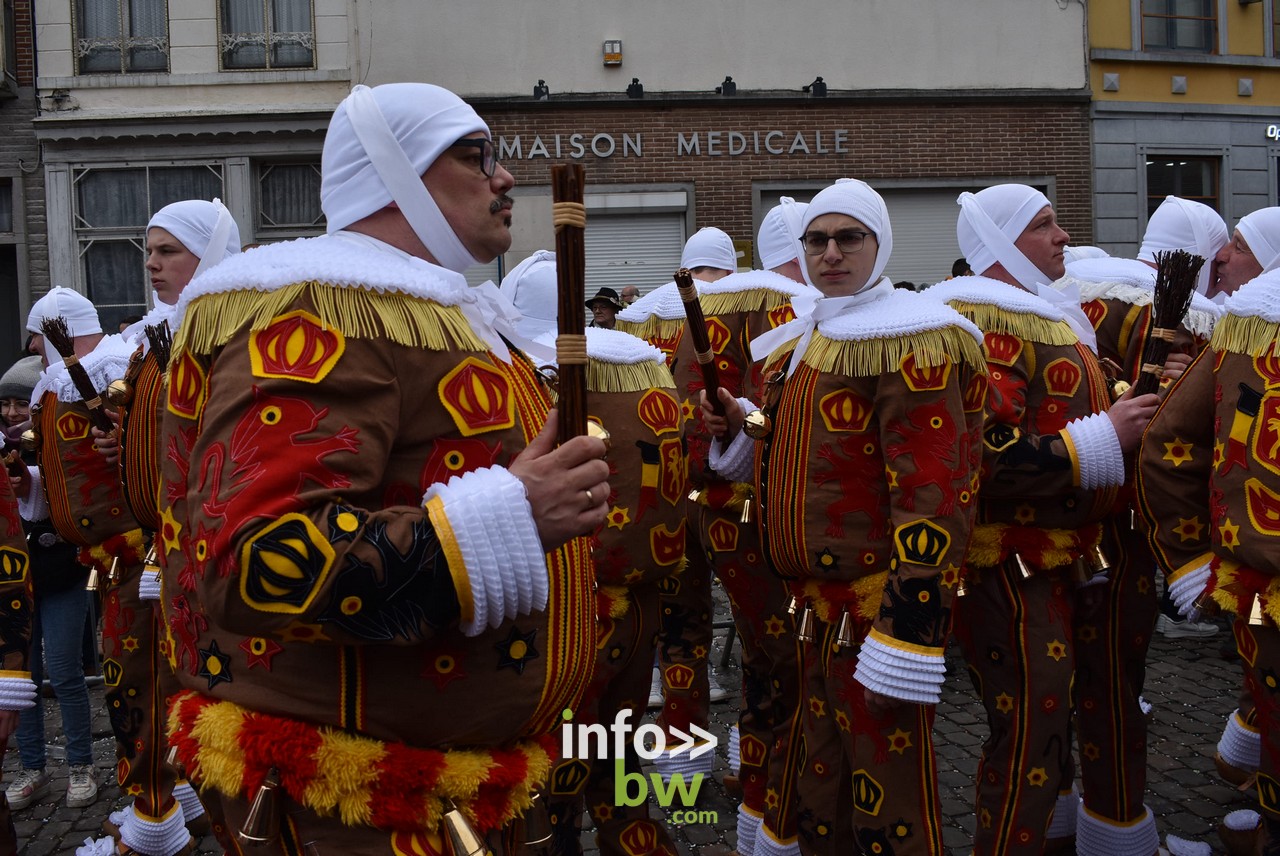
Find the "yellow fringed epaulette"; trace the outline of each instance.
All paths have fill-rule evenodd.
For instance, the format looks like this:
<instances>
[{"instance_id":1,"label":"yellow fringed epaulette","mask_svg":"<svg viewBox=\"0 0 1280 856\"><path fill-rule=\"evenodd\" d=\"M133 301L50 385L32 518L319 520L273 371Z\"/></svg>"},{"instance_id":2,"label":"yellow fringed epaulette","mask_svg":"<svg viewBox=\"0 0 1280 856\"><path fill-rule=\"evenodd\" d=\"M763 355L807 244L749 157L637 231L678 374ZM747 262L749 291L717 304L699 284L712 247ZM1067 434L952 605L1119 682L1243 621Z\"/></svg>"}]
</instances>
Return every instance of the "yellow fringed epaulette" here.
<instances>
[{"instance_id":1,"label":"yellow fringed epaulette","mask_svg":"<svg viewBox=\"0 0 1280 856\"><path fill-rule=\"evenodd\" d=\"M386 339L402 346L434 350L487 351L489 346L471 330L460 309L398 292L386 292L308 281L266 291L247 289L209 293L198 298L189 305L173 343L173 354L186 350L204 355L225 344L241 329L261 330L303 298L309 299L320 322L350 338Z\"/></svg>"},{"instance_id":2,"label":"yellow fringed epaulette","mask_svg":"<svg viewBox=\"0 0 1280 856\"><path fill-rule=\"evenodd\" d=\"M803 358L803 362L820 371L836 373L852 377L865 377L898 371L908 354L914 354L916 367L925 368L940 365L947 361L966 364L975 370L985 373L986 367L981 348L970 333L959 327L945 327L937 330L928 330L881 338L833 340L816 332Z\"/></svg>"},{"instance_id":3,"label":"yellow fringed epaulette","mask_svg":"<svg viewBox=\"0 0 1280 856\"><path fill-rule=\"evenodd\" d=\"M969 319L984 332L1016 336L1021 339L1045 345L1061 346L1074 344L1079 339L1065 321L1053 321L1033 313L1012 311L1006 308L990 304L955 301L948 304L954 309Z\"/></svg>"},{"instance_id":4,"label":"yellow fringed epaulette","mask_svg":"<svg viewBox=\"0 0 1280 856\"><path fill-rule=\"evenodd\" d=\"M649 342L668 340L675 335L684 327L686 322L684 318L672 319L663 319L656 316L651 316L642 322L630 322L619 319L616 323L615 329L625 332Z\"/></svg>"},{"instance_id":5,"label":"yellow fringed epaulette","mask_svg":"<svg viewBox=\"0 0 1280 856\"><path fill-rule=\"evenodd\" d=\"M590 392L599 393L613 393L634 392L659 387L673 390L675 384L670 372L665 365L648 360L632 364L617 364L590 358L587 368L587 387Z\"/></svg>"},{"instance_id":6,"label":"yellow fringed epaulette","mask_svg":"<svg viewBox=\"0 0 1280 856\"><path fill-rule=\"evenodd\" d=\"M702 294L699 299L704 315L708 317L739 312L748 312L762 309L769 310L790 302L790 296L772 289L762 288L749 288L740 291Z\"/></svg>"},{"instance_id":7,"label":"yellow fringed epaulette","mask_svg":"<svg viewBox=\"0 0 1280 856\"><path fill-rule=\"evenodd\" d=\"M1228 313L1218 321L1210 341L1210 347L1217 351L1224 351L1249 356L1258 356L1266 354L1268 350L1280 342L1280 324L1268 321L1257 316L1239 316Z\"/></svg>"}]
</instances>

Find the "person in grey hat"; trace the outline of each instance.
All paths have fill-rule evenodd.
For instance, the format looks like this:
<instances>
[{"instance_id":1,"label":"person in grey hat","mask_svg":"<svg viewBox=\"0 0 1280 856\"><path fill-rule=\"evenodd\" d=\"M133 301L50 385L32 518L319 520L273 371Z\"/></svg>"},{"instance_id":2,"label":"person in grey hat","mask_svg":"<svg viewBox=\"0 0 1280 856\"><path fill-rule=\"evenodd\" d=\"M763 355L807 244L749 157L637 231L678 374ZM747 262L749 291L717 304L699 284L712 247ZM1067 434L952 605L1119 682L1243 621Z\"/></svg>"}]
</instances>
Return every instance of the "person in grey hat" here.
<instances>
[{"instance_id":1,"label":"person in grey hat","mask_svg":"<svg viewBox=\"0 0 1280 856\"><path fill-rule=\"evenodd\" d=\"M30 415L30 396L41 371L41 357L32 355L18 360L0 378L0 423L3 423L6 439L11 444L17 444L22 431L29 427Z\"/></svg>"}]
</instances>

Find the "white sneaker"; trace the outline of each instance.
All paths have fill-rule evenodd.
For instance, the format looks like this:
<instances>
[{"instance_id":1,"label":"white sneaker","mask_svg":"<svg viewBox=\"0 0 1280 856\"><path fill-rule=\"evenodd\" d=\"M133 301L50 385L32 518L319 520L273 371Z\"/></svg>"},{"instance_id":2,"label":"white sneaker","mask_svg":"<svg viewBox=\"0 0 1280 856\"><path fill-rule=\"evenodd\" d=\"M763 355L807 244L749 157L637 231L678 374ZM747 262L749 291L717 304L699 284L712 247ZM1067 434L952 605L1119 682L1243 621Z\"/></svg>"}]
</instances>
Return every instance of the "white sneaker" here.
<instances>
[{"instance_id":1,"label":"white sneaker","mask_svg":"<svg viewBox=\"0 0 1280 856\"><path fill-rule=\"evenodd\" d=\"M23 769L17 775L12 783L7 788L5 794L10 808L15 810L25 808L43 796L48 792L51 782L51 776L44 769L36 770Z\"/></svg>"},{"instance_id":2,"label":"white sneaker","mask_svg":"<svg viewBox=\"0 0 1280 856\"><path fill-rule=\"evenodd\" d=\"M708 675L709 683L709 692L708 697L710 702L718 702L726 699L730 696L730 692L723 687L718 681L714 671L709 671Z\"/></svg>"},{"instance_id":3,"label":"white sneaker","mask_svg":"<svg viewBox=\"0 0 1280 856\"><path fill-rule=\"evenodd\" d=\"M659 669L655 666L653 674L647 708L653 710L660 709L664 706L663 686Z\"/></svg>"},{"instance_id":4,"label":"white sneaker","mask_svg":"<svg viewBox=\"0 0 1280 856\"><path fill-rule=\"evenodd\" d=\"M70 765L69 770L69 779L66 798L66 806L70 808L79 808L88 806L96 801L98 793L98 785L95 778L93 765Z\"/></svg>"},{"instance_id":5,"label":"white sneaker","mask_svg":"<svg viewBox=\"0 0 1280 856\"><path fill-rule=\"evenodd\" d=\"M1157 619L1156 627L1157 631L1167 638L1200 638L1216 635L1219 631L1218 625L1206 622L1196 622L1186 619L1172 619L1161 613Z\"/></svg>"}]
</instances>

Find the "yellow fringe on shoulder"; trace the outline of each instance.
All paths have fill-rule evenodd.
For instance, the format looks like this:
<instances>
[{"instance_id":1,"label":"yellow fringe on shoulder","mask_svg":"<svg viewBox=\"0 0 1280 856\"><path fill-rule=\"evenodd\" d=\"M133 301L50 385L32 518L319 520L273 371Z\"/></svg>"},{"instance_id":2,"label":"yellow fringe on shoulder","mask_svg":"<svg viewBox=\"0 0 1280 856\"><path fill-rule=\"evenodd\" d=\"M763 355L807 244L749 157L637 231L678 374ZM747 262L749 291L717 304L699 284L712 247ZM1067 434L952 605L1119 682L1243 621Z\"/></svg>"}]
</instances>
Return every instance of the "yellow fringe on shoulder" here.
<instances>
[{"instance_id":1,"label":"yellow fringe on shoulder","mask_svg":"<svg viewBox=\"0 0 1280 856\"><path fill-rule=\"evenodd\" d=\"M747 312L762 309L772 309L790 301L789 296L771 289L761 288L753 288L735 292L703 294L699 297L704 316L710 316L740 312Z\"/></svg>"},{"instance_id":2,"label":"yellow fringe on shoulder","mask_svg":"<svg viewBox=\"0 0 1280 856\"><path fill-rule=\"evenodd\" d=\"M684 318L674 319L662 319L655 316L651 316L643 322L632 322L617 320L615 329L625 332L647 341L666 340L677 334L686 323Z\"/></svg>"},{"instance_id":3,"label":"yellow fringe on shoulder","mask_svg":"<svg viewBox=\"0 0 1280 856\"><path fill-rule=\"evenodd\" d=\"M670 372L665 365L646 360L635 364L618 364L592 359L588 361L587 374L587 387L590 392L601 393L612 393L633 392L661 387L670 389L674 387L674 381Z\"/></svg>"},{"instance_id":4,"label":"yellow fringe on shoulder","mask_svg":"<svg viewBox=\"0 0 1280 856\"><path fill-rule=\"evenodd\" d=\"M1250 356L1257 356L1266 353L1269 348L1280 342L1280 324L1267 321L1256 316L1242 317L1226 313L1217 323L1211 338L1210 347L1217 351L1223 351Z\"/></svg>"},{"instance_id":5,"label":"yellow fringe on shoulder","mask_svg":"<svg viewBox=\"0 0 1280 856\"><path fill-rule=\"evenodd\" d=\"M837 373L853 377L864 377L897 371L908 354L914 353L917 367L924 368L940 365L947 360L956 363L964 363L978 371L986 371L980 346L969 333L958 327L948 327L938 330L925 331L892 337L857 340L831 340L816 332L802 361L820 371Z\"/></svg>"},{"instance_id":6,"label":"yellow fringe on shoulder","mask_svg":"<svg viewBox=\"0 0 1280 856\"><path fill-rule=\"evenodd\" d=\"M321 322L351 338L384 338L402 346L439 350L454 348L471 351L487 351L488 345L472 332L460 309L397 292L380 292L313 281L308 281L265 292L248 289L207 294L193 301L175 337L173 348L175 355L185 349L204 355L225 344L241 329L262 330L303 296L310 299Z\"/></svg>"},{"instance_id":7,"label":"yellow fringe on shoulder","mask_svg":"<svg viewBox=\"0 0 1280 856\"><path fill-rule=\"evenodd\" d=\"M1048 345L1061 346L1074 344L1079 339L1065 321L1051 321L1033 313L1017 312L994 305L953 301L949 305L970 320L984 332L1012 335L1025 340Z\"/></svg>"}]
</instances>

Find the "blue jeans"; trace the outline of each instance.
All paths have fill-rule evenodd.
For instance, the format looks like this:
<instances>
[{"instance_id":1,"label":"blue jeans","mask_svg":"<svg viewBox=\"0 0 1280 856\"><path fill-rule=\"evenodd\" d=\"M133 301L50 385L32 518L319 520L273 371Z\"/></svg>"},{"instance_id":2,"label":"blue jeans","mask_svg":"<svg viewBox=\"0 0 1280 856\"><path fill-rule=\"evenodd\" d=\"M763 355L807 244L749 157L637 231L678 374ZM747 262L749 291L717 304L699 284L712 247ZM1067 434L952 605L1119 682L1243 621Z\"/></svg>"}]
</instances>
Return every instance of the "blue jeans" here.
<instances>
[{"instance_id":1,"label":"blue jeans","mask_svg":"<svg viewBox=\"0 0 1280 856\"><path fill-rule=\"evenodd\" d=\"M43 680L42 656L57 697L62 717L62 729L67 741L67 762L71 765L92 764L90 712L89 695L83 670L83 636L90 595L79 585L66 591L40 595L34 605L30 667L33 680L38 688ZM24 769L43 769L46 763L46 753L43 704L40 698L34 707L21 711L16 736Z\"/></svg>"}]
</instances>

